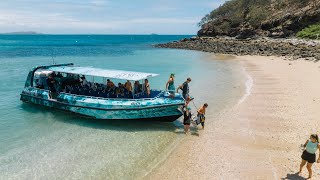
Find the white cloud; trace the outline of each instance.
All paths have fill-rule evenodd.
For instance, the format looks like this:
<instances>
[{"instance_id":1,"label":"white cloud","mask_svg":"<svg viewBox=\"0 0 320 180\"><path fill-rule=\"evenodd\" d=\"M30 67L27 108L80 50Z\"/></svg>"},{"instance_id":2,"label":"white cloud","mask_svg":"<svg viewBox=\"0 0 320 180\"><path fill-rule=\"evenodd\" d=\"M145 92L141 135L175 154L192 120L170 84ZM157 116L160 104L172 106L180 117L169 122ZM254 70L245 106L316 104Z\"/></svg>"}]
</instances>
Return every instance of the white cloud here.
<instances>
[{"instance_id":1,"label":"white cloud","mask_svg":"<svg viewBox=\"0 0 320 180\"><path fill-rule=\"evenodd\" d=\"M75 18L65 16L62 14L55 13L51 14L50 13L46 14L38 14L20 11L16 12L0 11L0 28L6 29L10 27L15 31L34 29L38 29L50 31L50 29L54 30L59 29L73 29L77 30L81 29L86 30L104 30L113 29L119 27L119 23L113 21L107 22L92 21L75 19Z\"/></svg>"},{"instance_id":2,"label":"white cloud","mask_svg":"<svg viewBox=\"0 0 320 180\"><path fill-rule=\"evenodd\" d=\"M196 18L136 18L138 19L133 19L128 21L132 23L147 24L184 24L197 23L198 21L198 19Z\"/></svg>"},{"instance_id":3,"label":"white cloud","mask_svg":"<svg viewBox=\"0 0 320 180\"><path fill-rule=\"evenodd\" d=\"M93 20L85 20L67 16L61 13L39 13L24 11L0 11L0 28L3 31L7 29L13 29L10 31L19 31L34 30L46 33L51 33L56 31L63 30L72 31L76 33L79 32L87 33L94 32L103 32L107 33L110 31L122 30L129 29L133 27L138 27L149 26L149 27L153 25L158 26L162 24L162 26L170 25L183 24L188 24L192 25L198 22L199 18L143 18L123 19L113 20L115 19Z\"/></svg>"}]
</instances>

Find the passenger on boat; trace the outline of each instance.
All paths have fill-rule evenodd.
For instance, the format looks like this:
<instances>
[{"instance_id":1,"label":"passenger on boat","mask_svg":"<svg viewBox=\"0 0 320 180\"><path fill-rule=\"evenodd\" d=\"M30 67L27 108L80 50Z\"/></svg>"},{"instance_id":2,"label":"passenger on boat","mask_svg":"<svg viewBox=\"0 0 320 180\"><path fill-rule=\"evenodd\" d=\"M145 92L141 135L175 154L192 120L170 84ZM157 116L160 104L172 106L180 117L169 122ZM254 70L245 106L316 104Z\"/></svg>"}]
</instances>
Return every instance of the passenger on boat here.
<instances>
[{"instance_id":1,"label":"passenger on boat","mask_svg":"<svg viewBox=\"0 0 320 180\"><path fill-rule=\"evenodd\" d=\"M48 89L52 92L56 92L55 85L55 81L52 75L49 75L48 79L47 80Z\"/></svg>"},{"instance_id":2,"label":"passenger on boat","mask_svg":"<svg viewBox=\"0 0 320 180\"><path fill-rule=\"evenodd\" d=\"M184 83L177 88L176 92L178 93L179 88L181 91L182 89L182 94L184 99L187 100L189 96L189 85L187 85L191 82L191 78L189 77Z\"/></svg>"},{"instance_id":3,"label":"passenger on boat","mask_svg":"<svg viewBox=\"0 0 320 180\"><path fill-rule=\"evenodd\" d=\"M133 90L131 82L128 80L127 81L124 85L124 86L126 89L127 90L130 92L132 92L132 88Z\"/></svg>"},{"instance_id":4,"label":"passenger on boat","mask_svg":"<svg viewBox=\"0 0 320 180\"><path fill-rule=\"evenodd\" d=\"M168 96L174 98L175 96L175 92L174 79L175 75L172 73L169 78L168 82L166 84L166 89L170 94L170 96Z\"/></svg>"},{"instance_id":5,"label":"passenger on boat","mask_svg":"<svg viewBox=\"0 0 320 180\"><path fill-rule=\"evenodd\" d=\"M147 97L150 97L150 85L147 78L146 80L145 78L145 83L143 85L143 92L146 93Z\"/></svg>"},{"instance_id":6,"label":"passenger on boat","mask_svg":"<svg viewBox=\"0 0 320 180\"><path fill-rule=\"evenodd\" d=\"M80 81L82 85L87 85L88 83L88 82L85 77L84 74L81 78L81 81Z\"/></svg>"},{"instance_id":7,"label":"passenger on boat","mask_svg":"<svg viewBox=\"0 0 320 180\"><path fill-rule=\"evenodd\" d=\"M123 85L120 83L118 83L118 88L117 86L116 93L117 97L122 97L120 98L124 97L124 89L125 89Z\"/></svg>"},{"instance_id":8,"label":"passenger on boat","mask_svg":"<svg viewBox=\"0 0 320 180\"><path fill-rule=\"evenodd\" d=\"M51 74L52 78L55 78L56 77L56 73L53 71Z\"/></svg>"},{"instance_id":9,"label":"passenger on boat","mask_svg":"<svg viewBox=\"0 0 320 180\"><path fill-rule=\"evenodd\" d=\"M56 76L56 77L61 78L64 76L59 72L58 73Z\"/></svg>"},{"instance_id":10,"label":"passenger on boat","mask_svg":"<svg viewBox=\"0 0 320 180\"><path fill-rule=\"evenodd\" d=\"M134 86L134 93L137 94L141 92L141 83L140 85L139 81L135 81Z\"/></svg>"},{"instance_id":11,"label":"passenger on boat","mask_svg":"<svg viewBox=\"0 0 320 180\"><path fill-rule=\"evenodd\" d=\"M107 88L111 88L114 89L115 88L115 84L109 79L107 79Z\"/></svg>"}]
</instances>

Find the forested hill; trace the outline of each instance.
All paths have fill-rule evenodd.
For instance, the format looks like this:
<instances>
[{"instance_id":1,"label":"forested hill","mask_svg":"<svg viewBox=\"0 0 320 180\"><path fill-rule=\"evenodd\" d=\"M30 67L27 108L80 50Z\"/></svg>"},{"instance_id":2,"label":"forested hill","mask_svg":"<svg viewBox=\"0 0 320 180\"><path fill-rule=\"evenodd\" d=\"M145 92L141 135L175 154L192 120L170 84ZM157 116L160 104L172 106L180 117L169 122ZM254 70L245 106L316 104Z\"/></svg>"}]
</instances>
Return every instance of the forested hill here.
<instances>
[{"instance_id":1,"label":"forested hill","mask_svg":"<svg viewBox=\"0 0 320 180\"><path fill-rule=\"evenodd\" d=\"M228 36L240 38L244 38L256 36L279 37L284 37L293 36L303 29L312 25L313 29L307 31L320 31L319 27L320 19L320 0L230 0L205 16L198 25L202 28L198 32L198 36Z\"/></svg>"}]
</instances>

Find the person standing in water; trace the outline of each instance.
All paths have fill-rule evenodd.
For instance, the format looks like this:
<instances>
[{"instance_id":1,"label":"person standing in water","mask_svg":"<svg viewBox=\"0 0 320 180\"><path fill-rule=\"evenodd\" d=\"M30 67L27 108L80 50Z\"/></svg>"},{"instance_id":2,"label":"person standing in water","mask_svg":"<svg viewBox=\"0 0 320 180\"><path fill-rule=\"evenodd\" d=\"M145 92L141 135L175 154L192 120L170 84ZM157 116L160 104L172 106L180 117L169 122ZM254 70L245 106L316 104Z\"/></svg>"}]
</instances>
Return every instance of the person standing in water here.
<instances>
[{"instance_id":1,"label":"person standing in water","mask_svg":"<svg viewBox=\"0 0 320 180\"><path fill-rule=\"evenodd\" d=\"M190 107L186 107L184 113L184 119L183 123L184 125L184 133L187 134L189 132L192 115L191 113L191 109Z\"/></svg>"},{"instance_id":2,"label":"person standing in water","mask_svg":"<svg viewBox=\"0 0 320 180\"><path fill-rule=\"evenodd\" d=\"M316 154L315 154L318 149L320 150L319 140L317 134L312 134L309 140L307 140L303 146L305 148L302 155L301 154L302 161L300 165L299 175L300 173L301 175L302 169L307 163L307 169L309 173L309 175L308 179L310 179L312 176L312 168L311 168L314 162L316 162ZM317 160L317 163L320 163L320 151L319 152L319 156Z\"/></svg>"},{"instance_id":3,"label":"person standing in water","mask_svg":"<svg viewBox=\"0 0 320 180\"><path fill-rule=\"evenodd\" d=\"M197 112L198 112L198 117L200 120L202 127L202 129L204 129L205 117L206 109L208 106L208 104L206 103L200 108L199 109Z\"/></svg>"},{"instance_id":4,"label":"person standing in water","mask_svg":"<svg viewBox=\"0 0 320 180\"><path fill-rule=\"evenodd\" d=\"M169 91L170 95L170 97L174 98L175 96L175 91L174 80L174 76L176 76L172 73L169 78L168 82L166 84L166 90Z\"/></svg>"}]
</instances>

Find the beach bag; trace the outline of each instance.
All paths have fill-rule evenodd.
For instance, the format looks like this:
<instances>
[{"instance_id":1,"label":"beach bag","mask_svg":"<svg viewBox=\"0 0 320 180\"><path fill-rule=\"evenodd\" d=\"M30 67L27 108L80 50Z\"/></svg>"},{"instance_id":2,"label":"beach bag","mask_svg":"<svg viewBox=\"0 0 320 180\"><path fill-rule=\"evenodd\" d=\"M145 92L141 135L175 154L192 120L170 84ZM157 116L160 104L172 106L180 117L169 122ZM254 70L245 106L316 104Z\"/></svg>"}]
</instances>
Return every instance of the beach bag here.
<instances>
[{"instance_id":1,"label":"beach bag","mask_svg":"<svg viewBox=\"0 0 320 180\"><path fill-rule=\"evenodd\" d=\"M196 124L197 125L201 124L200 123L200 117L199 116L195 116L193 120Z\"/></svg>"}]
</instances>

